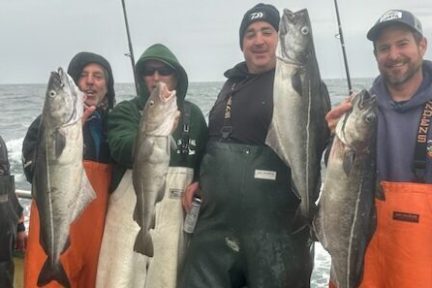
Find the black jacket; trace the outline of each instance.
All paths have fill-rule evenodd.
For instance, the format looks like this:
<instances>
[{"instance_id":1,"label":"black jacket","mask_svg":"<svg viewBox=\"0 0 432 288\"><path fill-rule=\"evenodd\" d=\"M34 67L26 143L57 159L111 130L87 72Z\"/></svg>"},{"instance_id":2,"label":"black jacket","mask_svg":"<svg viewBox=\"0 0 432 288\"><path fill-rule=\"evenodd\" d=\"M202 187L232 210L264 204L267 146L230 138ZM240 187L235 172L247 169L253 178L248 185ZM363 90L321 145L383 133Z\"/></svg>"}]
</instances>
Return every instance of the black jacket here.
<instances>
[{"instance_id":1,"label":"black jacket","mask_svg":"<svg viewBox=\"0 0 432 288\"><path fill-rule=\"evenodd\" d=\"M226 72L225 75L228 79L224 85L209 115L209 141L217 141L221 139L221 130L224 125L232 126L232 131L229 138L230 141L237 143L257 145L265 145L265 140L270 122L271 124L273 109L273 95L274 69L260 74L250 74L244 61ZM224 120L228 98L232 96L231 115L231 120Z\"/></svg>"}]
</instances>

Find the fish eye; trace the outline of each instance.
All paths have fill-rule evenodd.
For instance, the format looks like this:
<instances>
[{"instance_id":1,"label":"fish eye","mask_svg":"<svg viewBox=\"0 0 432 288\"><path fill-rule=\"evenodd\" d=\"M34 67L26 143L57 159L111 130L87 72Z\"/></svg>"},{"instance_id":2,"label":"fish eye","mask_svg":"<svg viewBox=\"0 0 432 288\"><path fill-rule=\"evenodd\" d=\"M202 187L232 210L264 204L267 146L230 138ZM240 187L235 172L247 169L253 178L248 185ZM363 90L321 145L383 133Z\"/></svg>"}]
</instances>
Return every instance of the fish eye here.
<instances>
[{"instance_id":1,"label":"fish eye","mask_svg":"<svg viewBox=\"0 0 432 288\"><path fill-rule=\"evenodd\" d=\"M152 106L156 103L155 102L154 100L150 100L149 105Z\"/></svg>"},{"instance_id":2,"label":"fish eye","mask_svg":"<svg viewBox=\"0 0 432 288\"><path fill-rule=\"evenodd\" d=\"M305 35L309 34L309 27L307 26L303 26L300 31L303 35Z\"/></svg>"},{"instance_id":3,"label":"fish eye","mask_svg":"<svg viewBox=\"0 0 432 288\"><path fill-rule=\"evenodd\" d=\"M54 90L50 90L49 92L49 96L51 97L55 97L56 96L56 92Z\"/></svg>"},{"instance_id":4,"label":"fish eye","mask_svg":"<svg viewBox=\"0 0 432 288\"><path fill-rule=\"evenodd\" d=\"M374 122L376 118L375 114L371 113L372 114L367 114L365 118L366 123L370 123L369 124Z\"/></svg>"}]
</instances>

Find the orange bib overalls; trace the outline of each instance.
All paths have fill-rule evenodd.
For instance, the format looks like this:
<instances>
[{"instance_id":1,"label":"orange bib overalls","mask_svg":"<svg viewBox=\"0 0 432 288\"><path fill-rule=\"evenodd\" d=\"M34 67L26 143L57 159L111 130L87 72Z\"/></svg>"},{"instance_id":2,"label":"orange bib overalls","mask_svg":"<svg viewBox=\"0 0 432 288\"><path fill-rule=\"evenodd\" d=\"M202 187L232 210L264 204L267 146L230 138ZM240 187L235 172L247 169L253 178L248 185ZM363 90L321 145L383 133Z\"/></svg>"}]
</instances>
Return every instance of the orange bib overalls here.
<instances>
[{"instance_id":1,"label":"orange bib overalls","mask_svg":"<svg viewBox=\"0 0 432 288\"><path fill-rule=\"evenodd\" d=\"M359 288L432 288L432 184L393 182L386 182L381 182L385 195L385 200L375 200L377 211L377 228L366 250L363 278ZM332 282L329 287L335 287Z\"/></svg>"},{"instance_id":2,"label":"orange bib overalls","mask_svg":"<svg viewBox=\"0 0 432 288\"><path fill-rule=\"evenodd\" d=\"M96 193L97 198L90 203L76 221L71 224L70 233L70 240L71 246L59 257L62 263L69 280L72 288L90 288L95 287L95 283L99 254L105 221L105 216L107 208L107 202L109 195L109 187L111 180L111 165L90 161L84 161L84 165L88 178ZM47 256L39 242L39 214L36 205L32 201L28 238L28 243L25 257L24 276L24 288L33 288L38 287L37 282L39 275ZM46 287L52 288L63 287L55 281L51 281Z\"/></svg>"},{"instance_id":3,"label":"orange bib overalls","mask_svg":"<svg viewBox=\"0 0 432 288\"><path fill-rule=\"evenodd\" d=\"M432 287L432 184L381 182L385 195L385 201L376 200L377 214L377 228L367 249L365 258L364 275L360 288L428 288Z\"/></svg>"}]
</instances>

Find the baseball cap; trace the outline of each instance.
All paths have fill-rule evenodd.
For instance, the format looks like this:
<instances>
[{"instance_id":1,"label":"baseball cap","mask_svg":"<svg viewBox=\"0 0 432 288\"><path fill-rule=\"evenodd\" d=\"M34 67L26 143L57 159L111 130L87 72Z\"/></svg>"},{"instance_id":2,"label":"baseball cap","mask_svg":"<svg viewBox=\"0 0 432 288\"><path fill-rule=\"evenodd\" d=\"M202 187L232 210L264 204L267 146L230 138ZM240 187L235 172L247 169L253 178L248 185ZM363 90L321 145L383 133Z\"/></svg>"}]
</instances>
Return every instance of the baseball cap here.
<instances>
[{"instance_id":1,"label":"baseball cap","mask_svg":"<svg viewBox=\"0 0 432 288\"><path fill-rule=\"evenodd\" d=\"M402 24L419 33L423 35L421 22L418 18L414 16L411 12L404 10L389 10L382 15L371 29L367 32L367 38L372 41L375 41L378 37L383 29L384 28L397 23Z\"/></svg>"}]
</instances>

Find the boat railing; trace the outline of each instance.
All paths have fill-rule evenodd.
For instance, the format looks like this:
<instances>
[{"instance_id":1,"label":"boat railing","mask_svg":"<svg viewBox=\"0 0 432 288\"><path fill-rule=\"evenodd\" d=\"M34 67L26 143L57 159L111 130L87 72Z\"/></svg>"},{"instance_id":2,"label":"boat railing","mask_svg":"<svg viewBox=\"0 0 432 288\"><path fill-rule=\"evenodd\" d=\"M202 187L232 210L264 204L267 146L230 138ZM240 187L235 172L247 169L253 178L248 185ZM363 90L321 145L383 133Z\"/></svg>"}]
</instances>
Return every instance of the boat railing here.
<instances>
[{"instance_id":1,"label":"boat railing","mask_svg":"<svg viewBox=\"0 0 432 288\"><path fill-rule=\"evenodd\" d=\"M28 199L32 199L31 191L27 190L16 189L15 192L18 198Z\"/></svg>"}]
</instances>

